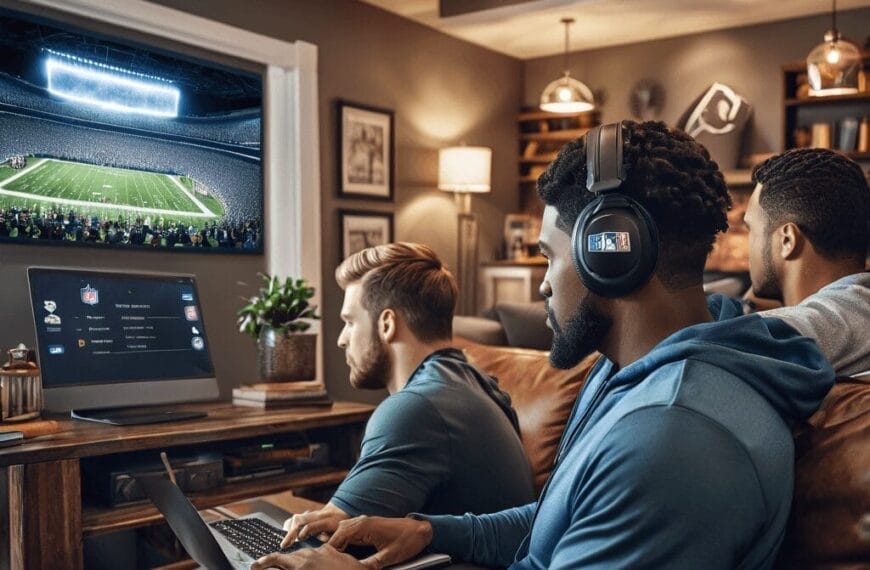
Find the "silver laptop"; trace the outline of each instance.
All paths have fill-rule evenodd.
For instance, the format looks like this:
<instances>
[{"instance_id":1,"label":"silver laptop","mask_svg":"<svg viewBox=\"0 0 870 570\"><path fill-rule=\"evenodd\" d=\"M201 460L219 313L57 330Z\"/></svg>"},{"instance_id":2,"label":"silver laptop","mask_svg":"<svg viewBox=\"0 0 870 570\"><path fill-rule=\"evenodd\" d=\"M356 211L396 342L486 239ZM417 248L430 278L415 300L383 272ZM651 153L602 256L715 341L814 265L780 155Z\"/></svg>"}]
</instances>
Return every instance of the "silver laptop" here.
<instances>
[{"instance_id":1,"label":"silver laptop","mask_svg":"<svg viewBox=\"0 0 870 570\"><path fill-rule=\"evenodd\" d=\"M317 539L311 538L295 543L284 549L280 549L280 543L286 534L280 522L263 513L255 513L236 519L226 519L206 524L195 508L176 485L164 476L149 476L136 479L146 495L163 515L176 536L192 559L208 570L249 570L251 564L260 557L278 551L288 553L304 548L317 547L322 544ZM441 567L451 564L450 556L439 554L431 554L419 557L409 562L391 567L395 570L412 570ZM375 551L362 549L348 553L363 559Z\"/></svg>"}]
</instances>

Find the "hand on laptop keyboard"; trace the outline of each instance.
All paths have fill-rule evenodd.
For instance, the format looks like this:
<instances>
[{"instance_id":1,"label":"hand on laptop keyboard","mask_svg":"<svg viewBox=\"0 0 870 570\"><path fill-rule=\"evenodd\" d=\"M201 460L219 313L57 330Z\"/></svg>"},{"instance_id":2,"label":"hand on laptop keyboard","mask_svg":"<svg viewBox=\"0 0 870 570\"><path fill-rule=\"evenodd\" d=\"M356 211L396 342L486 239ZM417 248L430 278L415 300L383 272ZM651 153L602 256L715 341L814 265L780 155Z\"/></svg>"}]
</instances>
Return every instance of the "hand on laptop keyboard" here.
<instances>
[{"instance_id":1,"label":"hand on laptop keyboard","mask_svg":"<svg viewBox=\"0 0 870 570\"><path fill-rule=\"evenodd\" d=\"M250 570L265 570L269 568L279 568L287 570L368 570L381 567L375 562L371 565L365 565L348 555L340 552L326 544L319 548L304 548L293 554L274 553L261 558L251 565Z\"/></svg>"},{"instance_id":2,"label":"hand on laptop keyboard","mask_svg":"<svg viewBox=\"0 0 870 570\"><path fill-rule=\"evenodd\" d=\"M219 532L234 546L255 560L273 552L290 553L310 545L300 542L296 542L286 548L281 549L280 544L285 535L284 531L258 519L253 518L249 519L230 519L214 522L209 525Z\"/></svg>"}]
</instances>

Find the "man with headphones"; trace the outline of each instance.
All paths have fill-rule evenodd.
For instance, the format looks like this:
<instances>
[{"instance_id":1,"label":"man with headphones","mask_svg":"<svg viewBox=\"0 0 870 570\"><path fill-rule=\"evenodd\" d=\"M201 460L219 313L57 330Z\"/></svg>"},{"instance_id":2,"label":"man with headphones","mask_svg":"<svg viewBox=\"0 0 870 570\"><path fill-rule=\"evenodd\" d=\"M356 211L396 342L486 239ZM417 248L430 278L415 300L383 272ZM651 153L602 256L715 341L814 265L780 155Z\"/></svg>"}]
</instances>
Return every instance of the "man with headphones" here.
<instances>
[{"instance_id":1,"label":"man with headphones","mask_svg":"<svg viewBox=\"0 0 870 570\"><path fill-rule=\"evenodd\" d=\"M537 183L545 205L539 245L550 263L540 290L547 303L548 323L554 332L550 363L559 368L571 367L592 349L602 353L581 391L563 435L553 472L538 501L489 515L437 516L412 515L406 519L360 518L342 522L326 547L292 557L269 556L258 567L277 565L283 568L380 567L403 561L426 548L472 563L521 569L566 568L771 568L785 529L792 496L793 448L790 423L813 414L833 383L834 374L815 344L780 321L755 315L742 316L740 303L716 295L707 300L702 289L703 266L717 233L728 228L725 213L730 204L722 174L705 149L687 135L655 122L626 122L594 128L585 137L567 144ZM338 551L351 542L373 544L379 552L361 565Z\"/></svg>"}]
</instances>

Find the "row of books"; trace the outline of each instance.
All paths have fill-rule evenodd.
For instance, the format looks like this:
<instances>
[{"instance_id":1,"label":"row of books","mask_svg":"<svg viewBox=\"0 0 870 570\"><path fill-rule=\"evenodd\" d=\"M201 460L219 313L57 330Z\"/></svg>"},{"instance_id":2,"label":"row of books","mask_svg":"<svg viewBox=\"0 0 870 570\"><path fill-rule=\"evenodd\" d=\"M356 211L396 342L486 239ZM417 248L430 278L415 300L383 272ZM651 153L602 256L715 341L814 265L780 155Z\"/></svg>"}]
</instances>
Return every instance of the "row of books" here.
<instances>
[{"instance_id":1,"label":"row of books","mask_svg":"<svg viewBox=\"0 0 870 570\"><path fill-rule=\"evenodd\" d=\"M316 381L302 381L279 383L261 383L241 386L233 390L233 405L253 407L264 409L301 406L331 406L332 402L322 382Z\"/></svg>"}]
</instances>

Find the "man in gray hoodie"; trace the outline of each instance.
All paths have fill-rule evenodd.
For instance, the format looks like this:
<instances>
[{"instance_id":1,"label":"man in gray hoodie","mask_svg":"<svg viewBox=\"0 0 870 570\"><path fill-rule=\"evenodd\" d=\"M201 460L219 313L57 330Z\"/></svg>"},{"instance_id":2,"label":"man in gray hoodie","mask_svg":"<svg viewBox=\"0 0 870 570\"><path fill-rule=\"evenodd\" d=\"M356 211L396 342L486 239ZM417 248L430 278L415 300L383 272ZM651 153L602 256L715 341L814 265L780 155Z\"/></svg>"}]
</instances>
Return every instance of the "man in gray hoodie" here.
<instances>
[{"instance_id":1,"label":"man in gray hoodie","mask_svg":"<svg viewBox=\"0 0 870 570\"><path fill-rule=\"evenodd\" d=\"M756 186L748 205L744 221L749 229L749 259L753 295L782 301L784 307L763 312L763 316L779 318L806 336L814 339L840 376L854 376L870 372L870 338L867 333L870 322L870 272L864 271L870 238L870 189L864 174L857 163L834 151L813 148L791 150L773 157L757 166L753 173Z\"/></svg>"}]
</instances>

